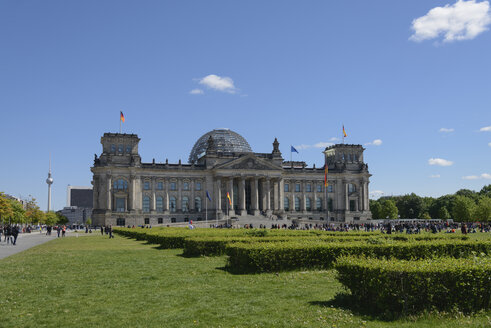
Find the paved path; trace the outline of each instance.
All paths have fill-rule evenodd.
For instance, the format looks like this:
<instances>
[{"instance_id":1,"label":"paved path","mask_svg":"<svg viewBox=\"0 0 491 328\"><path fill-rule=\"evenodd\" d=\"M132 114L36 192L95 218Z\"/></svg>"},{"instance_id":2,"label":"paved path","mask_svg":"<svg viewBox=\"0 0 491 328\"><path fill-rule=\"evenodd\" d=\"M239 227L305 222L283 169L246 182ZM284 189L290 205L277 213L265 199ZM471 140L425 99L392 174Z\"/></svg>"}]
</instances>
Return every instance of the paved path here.
<instances>
[{"instance_id":1,"label":"paved path","mask_svg":"<svg viewBox=\"0 0 491 328\"><path fill-rule=\"evenodd\" d=\"M23 251L46 242L57 238L56 230L52 232L51 236L46 236L44 231L41 235L38 230L37 232L19 234L17 240L16 245L7 244L5 240L4 242L5 237L2 233L0 244L0 259L4 258L9 256ZM67 237L71 234L67 233Z\"/></svg>"}]
</instances>

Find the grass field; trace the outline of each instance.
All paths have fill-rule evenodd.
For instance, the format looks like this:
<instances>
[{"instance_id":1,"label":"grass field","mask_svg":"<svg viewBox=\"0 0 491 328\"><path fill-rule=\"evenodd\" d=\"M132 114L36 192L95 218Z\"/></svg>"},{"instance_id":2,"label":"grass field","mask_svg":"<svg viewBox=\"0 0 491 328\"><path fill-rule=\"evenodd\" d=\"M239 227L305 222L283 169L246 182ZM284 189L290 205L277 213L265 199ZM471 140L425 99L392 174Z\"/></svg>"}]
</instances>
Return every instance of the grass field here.
<instances>
[{"instance_id":1,"label":"grass field","mask_svg":"<svg viewBox=\"0 0 491 328\"><path fill-rule=\"evenodd\" d=\"M349 298L335 277L335 270L247 275L233 275L224 270L226 257L187 258L180 256L183 250L161 250L151 245L117 236L113 239L96 235L58 239L4 259L0 261L0 327L396 327L491 327L491 311L483 312L468 316L461 313L433 313L391 321L386 321L351 308Z\"/></svg>"}]
</instances>

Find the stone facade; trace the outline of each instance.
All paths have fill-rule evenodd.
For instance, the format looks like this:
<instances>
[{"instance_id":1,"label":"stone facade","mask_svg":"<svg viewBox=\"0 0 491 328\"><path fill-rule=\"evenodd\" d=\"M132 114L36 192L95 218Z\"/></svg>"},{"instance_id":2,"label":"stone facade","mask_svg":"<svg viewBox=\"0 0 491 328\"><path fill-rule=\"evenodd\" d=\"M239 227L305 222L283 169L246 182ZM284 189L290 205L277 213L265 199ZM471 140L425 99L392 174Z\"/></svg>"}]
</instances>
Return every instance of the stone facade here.
<instances>
[{"instance_id":1,"label":"stone facade","mask_svg":"<svg viewBox=\"0 0 491 328\"><path fill-rule=\"evenodd\" d=\"M276 217L334 222L346 222L371 219L368 197L369 174L367 165L363 161L363 147L359 145L338 144L324 149L325 162L328 166L327 176L329 188L324 187L325 168L308 168L304 162L285 162L279 150L279 143L275 138L272 153L253 153L244 138L232 131L221 129L211 131L198 140L190 156L190 163L142 163L138 151L139 137L133 134L105 133L101 140L103 151L99 157L95 154L94 165L91 169L93 176L93 208L92 217L94 225L164 225L174 222L212 220L230 217L244 218L252 216L268 218ZM204 137L206 150L202 150Z\"/></svg>"}]
</instances>

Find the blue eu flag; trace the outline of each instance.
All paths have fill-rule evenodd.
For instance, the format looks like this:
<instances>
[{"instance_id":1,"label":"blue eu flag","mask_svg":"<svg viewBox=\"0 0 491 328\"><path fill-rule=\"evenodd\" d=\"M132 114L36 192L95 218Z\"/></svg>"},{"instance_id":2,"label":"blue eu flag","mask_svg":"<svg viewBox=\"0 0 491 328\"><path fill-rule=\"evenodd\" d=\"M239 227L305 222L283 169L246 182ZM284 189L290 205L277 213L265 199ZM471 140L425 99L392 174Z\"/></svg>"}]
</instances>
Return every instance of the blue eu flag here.
<instances>
[{"instance_id":1,"label":"blue eu flag","mask_svg":"<svg viewBox=\"0 0 491 328\"><path fill-rule=\"evenodd\" d=\"M208 191L206 191L206 195L210 202L211 201L212 201L211 197Z\"/></svg>"},{"instance_id":2,"label":"blue eu flag","mask_svg":"<svg viewBox=\"0 0 491 328\"><path fill-rule=\"evenodd\" d=\"M295 152L298 153L298 152L292 145L291 147L291 152Z\"/></svg>"}]
</instances>

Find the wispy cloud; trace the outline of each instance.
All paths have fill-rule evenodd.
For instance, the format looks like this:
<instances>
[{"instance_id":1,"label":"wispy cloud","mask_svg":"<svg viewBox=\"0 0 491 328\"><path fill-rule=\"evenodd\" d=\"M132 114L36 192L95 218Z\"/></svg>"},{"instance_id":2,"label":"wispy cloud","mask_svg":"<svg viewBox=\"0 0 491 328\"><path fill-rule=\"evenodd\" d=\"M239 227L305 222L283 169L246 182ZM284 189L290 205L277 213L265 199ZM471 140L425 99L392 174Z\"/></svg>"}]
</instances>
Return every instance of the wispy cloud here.
<instances>
[{"instance_id":1,"label":"wispy cloud","mask_svg":"<svg viewBox=\"0 0 491 328\"><path fill-rule=\"evenodd\" d=\"M428 177L433 178L440 178L441 177L440 174L434 174L436 175L431 175Z\"/></svg>"},{"instance_id":2,"label":"wispy cloud","mask_svg":"<svg viewBox=\"0 0 491 328\"><path fill-rule=\"evenodd\" d=\"M384 195L384 192L380 190L372 190L369 194L370 198L375 199L377 199Z\"/></svg>"},{"instance_id":3,"label":"wispy cloud","mask_svg":"<svg viewBox=\"0 0 491 328\"><path fill-rule=\"evenodd\" d=\"M451 161L439 158L431 158L428 160L428 164L430 165L445 166L449 166L453 165L453 162Z\"/></svg>"},{"instance_id":4,"label":"wispy cloud","mask_svg":"<svg viewBox=\"0 0 491 328\"><path fill-rule=\"evenodd\" d=\"M439 132L443 133L447 133L454 132L454 129L452 128L440 128Z\"/></svg>"},{"instance_id":5,"label":"wispy cloud","mask_svg":"<svg viewBox=\"0 0 491 328\"><path fill-rule=\"evenodd\" d=\"M463 176L462 179L466 180L470 180L487 179L491 179L491 174L485 173L484 173L480 175L477 175Z\"/></svg>"},{"instance_id":6,"label":"wispy cloud","mask_svg":"<svg viewBox=\"0 0 491 328\"><path fill-rule=\"evenodd\" d=\"M491 126L488 126L480 128L480 132L491 132Z\"/></svg>"},{"instance_id":7,"label":"wispy cloud","mask_svg":"<svg viewBox=\"0 0 491 328\"><path fill-rule=\"evenodd\" d=\"M363 144L368 146L369 145L380 146L382 144L382 140L380 139L376 139L371 142L370 142Z\"/></svg>"},{"instance_id":8,"label":"wispy cloud","mask_svg":"<svg viewBox=\"0 0 491 328\"><path fill-rule=\"evenodd\" d=\"M487 144L489 145L487 146L491 147L491 142Z\"/></svg>"},{"instance_id":9,"label":"wispy cloud","mask_svg":"<svg viewBox=\"0 0 491 328\"><path fill-rule=\"evenodd\" d=\"M332 137L328 140L334 142L336 141L339 141L341 139L336 137Z\"/></svg>"},{"instance_id":10,"label":"wispy cloud","mask_svg":"<svg viewBox=\"0 0 491 328\"><path fill-rule=\"evenodd\" d=\"M194 89L192 90L188 93L195 95L199 95L204 94L204 91L201 89Z\"/></svg>"},{"instance_id":11,"label":"wispy cloud","mask_svg":"<svg viewBox=\"0 0 491 328\"><path fill-rule=\"evenodd\" d=\"M414 32L409 39L417 42L442 37L444 42L449 42L459 40L468 40L473 39L480 34L488 29L487 27L491 22L490 6L488 1L477 2L473 0L466 1L462 0L458 0L455 4L451 5L448 4L443 7L436 7L432 9L425 15L413 20L411 28Z\"/></svg>"},{"instance_id":12,"label":"wispy cloud","mask_svg":"<svg viewBox=\"0 0 491 328\"><path fill-rule=\"evenodd\" d=\"M312 145L304 144L294 146L297 150L301 149L316 148L325 148L333 145L333 143L329 142L319 142L317 143Z\"/></svg>"},{"instance_id":13,"label":"wispy cloud","mask_svg":"<svg viewBox=\"0 0 491 328\"><path fill-rule=\"evenodd\" d=\"M237 90L234 84L234 81L229 77L223 77L213 74L211 74L199 79L199 84L211 89L222 92L232 93L232 94L237 92Z\"/></svg>"}]
</instances>

